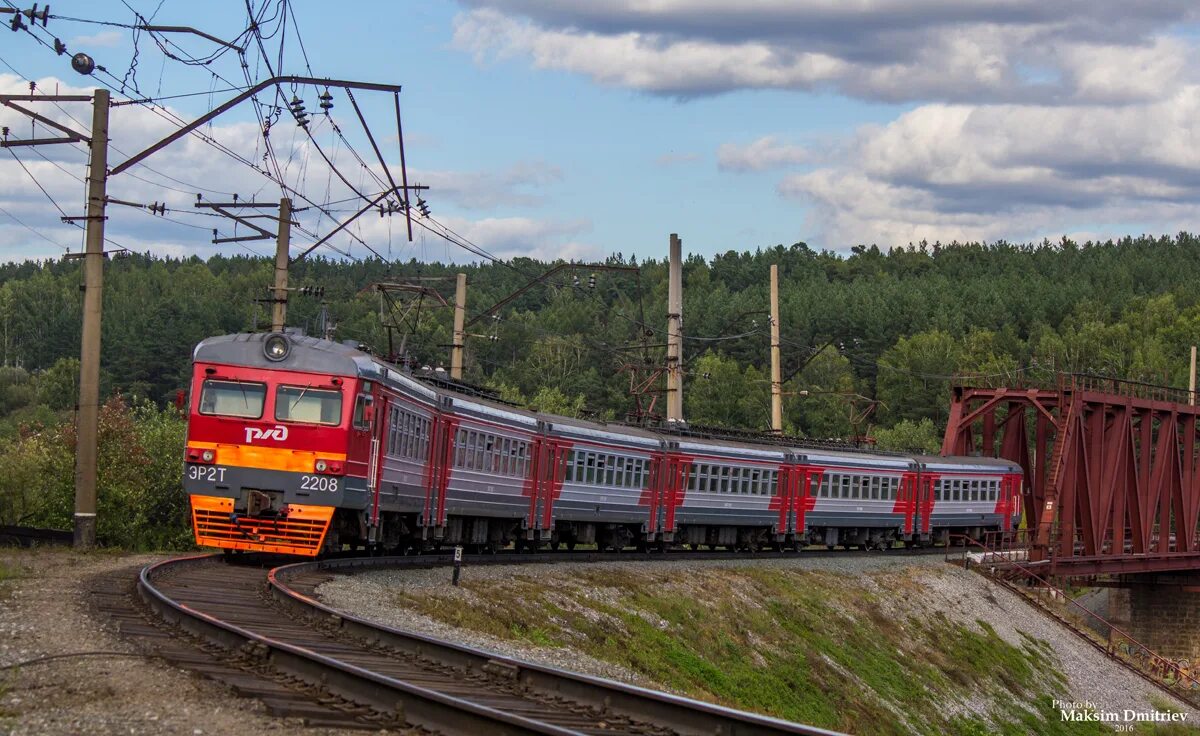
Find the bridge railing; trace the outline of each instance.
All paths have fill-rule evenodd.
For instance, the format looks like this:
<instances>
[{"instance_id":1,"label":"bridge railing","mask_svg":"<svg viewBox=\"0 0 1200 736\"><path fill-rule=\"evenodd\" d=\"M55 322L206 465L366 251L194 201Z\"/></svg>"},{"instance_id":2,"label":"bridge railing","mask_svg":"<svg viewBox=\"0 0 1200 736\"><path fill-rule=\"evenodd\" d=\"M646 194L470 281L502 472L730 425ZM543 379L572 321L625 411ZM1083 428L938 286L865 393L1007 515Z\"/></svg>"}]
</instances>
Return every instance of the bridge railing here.
<instances>
[{"instance_id":1,"label":"bridge railing","mask_svg":"<svg viewBox=\"0 0 1200 736\"><path fill-rule=\"evenodd\" d=\"M961 565L968 570L971 564L970 549L977 549L981 553L977 568L982 570L993 580L1038 606L1043 611L1071 629L1087 642L1107 656L1125 664L1147 680L1177 691L1194 701L1200 694L1200 666L1194 667L1184 659L1177 662L1153 652L1127 632L1082 605L1039 573L1035 567L1024 563L1011 553L1014 548L1007 554L967 535L951 535L947 555L948 559L955 542L961 544ZM1108 642L1103 645L1080 629L1076 624L1058 613L1042 597L1043 593L1053 600L1061 600L1065 607L1085 621L1092 621L1110 632ZM1029 588L1020 586L1000 575L1000 571L1015 571L1028 585L1037 582L1036 597L1029 594ZM1019 533L1029 530L1019 530L1011 533L1014 540L1019 538Z\"/></svg>"}]
</instances>

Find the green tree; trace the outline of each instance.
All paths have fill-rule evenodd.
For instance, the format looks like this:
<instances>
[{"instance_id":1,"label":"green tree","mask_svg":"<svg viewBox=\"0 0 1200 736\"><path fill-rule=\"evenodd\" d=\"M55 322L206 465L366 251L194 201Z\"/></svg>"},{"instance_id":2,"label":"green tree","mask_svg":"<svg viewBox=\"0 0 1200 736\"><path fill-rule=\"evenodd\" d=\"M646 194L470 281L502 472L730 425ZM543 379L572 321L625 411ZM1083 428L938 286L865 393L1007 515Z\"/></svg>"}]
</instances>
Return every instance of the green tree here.
<instances>
[{"instance_id":1,"label":"green tree","mask_svg":"<svg viewBox=\"0 0 1200 736\"><path fill-rule=\"evenodd\" d=\"M874 433L877 448L899 452L915 451L936 454L940 452L942 439L932 420L925 418L918 421L902 420L892 427L876 429Z\"/></svg>"}]
</instances>

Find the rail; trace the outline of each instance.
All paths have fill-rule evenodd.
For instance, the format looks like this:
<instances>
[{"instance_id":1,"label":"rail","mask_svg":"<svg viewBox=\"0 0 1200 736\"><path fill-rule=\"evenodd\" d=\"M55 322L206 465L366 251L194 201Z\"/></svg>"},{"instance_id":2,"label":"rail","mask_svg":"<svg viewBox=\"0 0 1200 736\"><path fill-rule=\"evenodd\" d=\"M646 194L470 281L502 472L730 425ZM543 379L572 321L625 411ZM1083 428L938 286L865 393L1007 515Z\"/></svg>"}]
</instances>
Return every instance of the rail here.
<instances>
[{"instance_id":1,"label":"rail","mask_svg":"<svg viewBox=\"0 0 1200 736\"><path fill-rule=\"evenodd\" d=\"M308 623L315 633L326 632L355 641L366 648L380 647L432 661L471 677L487 676L550 700L563 700L684 735L718 733L733 736L781 736L785 734L828 736L834 732L734 710L713 704L504 657L435 638L378 625L327 606L293 589L288 582L307 573L432 566L451 563L451 555L413 557L336 559L285 565L266 572L270 596L298 621ZM519 715L407 682L319 652L320 646L299 646L230 623L170 597L155 584L198 564L216 564L216 556L198 556L158 563L141 570L138 588L141 595L157 614L187 631L232 651L258 651L264 661L290 676L325 687L340 697L385 712L397 712L407 723L450 733L569 734L583 733L574 728L539 720L528 713ZM534 557L543 562L551 555L488 556L496 563L511 563Z\"/></svg>"}]
</instances>

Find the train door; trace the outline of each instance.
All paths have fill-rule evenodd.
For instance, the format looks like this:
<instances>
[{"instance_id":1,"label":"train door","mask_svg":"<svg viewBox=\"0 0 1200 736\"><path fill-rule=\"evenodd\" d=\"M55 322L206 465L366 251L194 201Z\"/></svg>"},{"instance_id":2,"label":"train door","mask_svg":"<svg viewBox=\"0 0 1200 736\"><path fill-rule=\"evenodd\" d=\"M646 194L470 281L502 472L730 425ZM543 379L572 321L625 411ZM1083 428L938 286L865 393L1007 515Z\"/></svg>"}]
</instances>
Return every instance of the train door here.
<instances>
[{"instance_id":1,"label":"train door","mask_svg":"<svg viewBox=\"0 0 1200 736\"><path fill-rule=\"evenodd\" d=\"M374 402L370 447L370 464L367 477L367 489L369 496L369 516L368 541L374 543L379 537L380 501L384 460L387 447L387 439L391 426L390 406L391 402L386 392L380 391Z\"/></svg>"},{"instance_id":2,"label":"train door","mask_svg":"<svg viewBox=\"0 0 1200 736\"><path fill-rule=\"evenodd\" d=\"M544 423L539 420L537 433L531 438L530 447L529 465L524 483L523 492L528 498L529 506L522 525L526 541L535 539L539 515L542 479L544 472L543 468L546 462L545 451L547 440Z\"/></svg>"},{"instance_id":3,"label":"train door","mask_svg":"<svg viewBox=\"0 0 1200 736\"><path fill-rule=\"evenodd\" d=\"M913 464L908 472L902 473L895 503L893 507L893 513L902 515L901 534L906 539L913 539L918 532L917 514L918 480L917 466Z\"/></svg>"},{"instance_id":4,"label":"train door","mask_svg":"<svg viewBox=\"0 0 1200 736\"><path fill-rule=\"evenodd\" d=\"M530 439L530 463L523 490L529 501L528 510L522 522L526 540L535 543L551 540L555 526L554 503L561 494L565 477L566 460L572 444L549 436L550 426L539 421L536 435Z\"/></svg>"},{"instance_id":5,"label":"train door","mask_svg":"<svg viewBox=\"0 0 1200 736\"><path fill-rule=\"evenodd\" d=\"M429 451L424 478L425 498L418 524L422 530L422 539L440 539L443 535L446 500L445 496L449 481L453 458L458 421L450 412L452 405L450 398L441 398L437 408L431 413Z\"/></svg>"},{"instance_id":6,"label":"train door","mask_svg":"<svg viewBox=\"0 0 1200 736\"><path fill-rule=\"evenodd\" d=\"M648 476L646 483L646 487L643 492L648 510L647 520L643 527L643 539L648 541L654 539L663 525L663 513L664 489L668 475L667 462L667 454L663 452L656 452L651 454Z\"/></svg>"},{"instance_id":7,"label":"train door","mask_svg":"<svg viewBox=\"0 0 1200 736\"><path fill-rule=\"evenodd\" d=\"M808 540L808 513L815 509L816 501L815 488L821 484L823 477L823 469L805 464L808 459L799 457L800 464L792 467L794 485L792 492L792 539L798 548Z\"/></svg>"},{"instance_id":8,"label":"train door","mask_svg":"<svg viewBox=\"0 0 1200 736\"><path fill-rule=\"evenodd\" d=\"M542 465L541 482L539 491L536 528L541 541L549 542L552 538L555 525L554 504L561 494L565 477L566 461L571 445L554 438L547 438L543 450L544 461Z\"/></svg>"},{"instance_id":9,"label":"train door","mask_svg":"<svg viewBox=\"0 0 1200 736\"><path fill-rule=\"evenodd\" d=\"M676 451L667 456L666 465L665 482L663 486L663 499L660 529L662 533L662 542L673 542L677 526L675 518L677 509L682 506L689 486L692 463L693 458L677 454L677 445L673 445L671 449Z\"/></svg>"},{"instance_id":10,"label":"train door","mask_svg":"<svg viewBox=\"0 0 1200 736\"><path fill-rule=\"evenodd\" d=\"M938 474L929 472L924 464L919 464L916 482L916 491L914 495L914 507L913 511L916 520L914 534L923 540L930 536L932 528L932 515L935 504L935 490L938 479Z\"/></svg>"},{"instance_id":11,"label":"train door","mask_svg":"<svg viewBox=\"0 0 1200 736\"><path fill-rule=\"evenodd\" d=\"M782 543L795 529L796 513L795 496L799 478L803 473L802 468L796 465L792 456L788 455L777 470L777 482L769 508L777 513L775 525L775 542Z\"/></svg>"},{"instance_id":12,"label":"train door","mask_svg":"<svg viewBox=\"0 0 1200 736\"><path fill-rule=\"evenodd\" d=\"M351 424L346 473L361 480L363 497L365 501L363 508L369 510L371 499L370 479L373 475L373 459L372 445L374 437L373 430L375 422L375 401L372 393L374 385L370 382L364 382L360 390L355 396Z\"/></svg>"}]
</instances>

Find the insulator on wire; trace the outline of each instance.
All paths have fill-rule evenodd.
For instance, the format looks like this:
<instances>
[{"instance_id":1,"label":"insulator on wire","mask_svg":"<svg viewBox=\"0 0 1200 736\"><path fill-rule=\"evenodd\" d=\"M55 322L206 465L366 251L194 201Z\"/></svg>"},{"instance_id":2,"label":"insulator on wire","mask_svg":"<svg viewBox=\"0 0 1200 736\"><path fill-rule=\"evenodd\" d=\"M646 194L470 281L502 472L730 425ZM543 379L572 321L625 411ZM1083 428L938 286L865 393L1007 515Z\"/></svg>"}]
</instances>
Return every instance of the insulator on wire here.
<instances>
[{"instance_id":1,"label":"insulator on wire","mask_svg":"<svg viewBox=\"0 0 1200 736\"><path fill-rule=\"evenodd\" d=\"M597 284L597 274L593 273L589 275L588 284L589 289L595 289Z\"/></svg>"},{"instance_id":2,"label":"insulator on wire","mask_svg":"<svg viewBox=\"0 0 1200 736\"><path fill-rule=\"evenodd\" d=\"M580 279L578 275L573 275L572 282L573 286L577 288L580 287L581 283Z\"/></svg>"},{"instance_id":3,"label":"insulator on wire","mask_svg":"<svg viewBox=\"0 0 1200 736\"><path fill-rule=\"evenodd\" d=\"M36 26L37 21L41 20L44 29L47 25L48 15L50 8L48 4L39 12L38 6L35 2L31 8L22 12Z\"/></svg>"},{"instance_id":4,"label":"insulator on wire","mask_svg":"<svg viewBox=\"0 0 1200 736\"><path fill-rule=\"evenodd\" d=\"M332 101L333 97L327 87L324 92L319 97L320 105L319 103L320 108L328 114L328 111L334 107Z\"/></svg>"}]
</instances>

